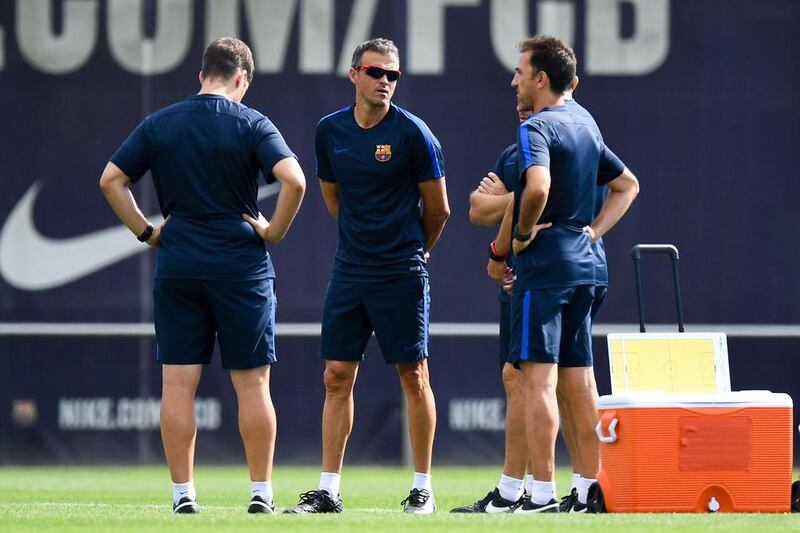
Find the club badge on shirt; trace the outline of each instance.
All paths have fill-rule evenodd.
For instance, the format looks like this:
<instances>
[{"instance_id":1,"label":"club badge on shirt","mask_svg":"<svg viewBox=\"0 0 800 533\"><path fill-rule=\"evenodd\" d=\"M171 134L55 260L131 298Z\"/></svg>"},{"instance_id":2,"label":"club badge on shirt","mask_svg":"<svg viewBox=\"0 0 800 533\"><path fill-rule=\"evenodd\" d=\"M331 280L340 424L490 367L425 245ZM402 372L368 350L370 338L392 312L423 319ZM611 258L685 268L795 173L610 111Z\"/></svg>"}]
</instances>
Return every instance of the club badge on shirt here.
<instances>
[{"instance_id":1,"label":"club badge on shirt","mask_svg":"<svg viewBox=\"0 0 800 533\"><path fill-rule=\"evenodd\" d=\"M375 158L380 162L385 162L391 159L392 154L391 153L391 145L376 145Z\"/></svg>"}]
</instances>

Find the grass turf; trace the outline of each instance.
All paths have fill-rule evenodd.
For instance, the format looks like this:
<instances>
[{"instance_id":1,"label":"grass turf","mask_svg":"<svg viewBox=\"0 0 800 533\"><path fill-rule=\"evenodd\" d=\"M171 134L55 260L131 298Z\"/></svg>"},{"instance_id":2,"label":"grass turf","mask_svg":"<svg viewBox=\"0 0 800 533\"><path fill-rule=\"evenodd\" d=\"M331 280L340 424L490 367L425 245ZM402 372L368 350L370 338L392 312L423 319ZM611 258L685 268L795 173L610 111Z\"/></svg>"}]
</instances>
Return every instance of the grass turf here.
<instances>
[{"instance_id":1,"label":"grass turf","mask_svg":"<svg viewBox=\"0 0 800 533\"><path fill-rule=\"evenodd\" d=\"M459 531L530 531L533 527L538 532L580 530L618 533L626 531L800 531L800 515L721 514L717 515L661 514L555 515L452 515L446 512L454 506L471 503L493 488L499 474L499 468L439 468L434 471L434 485L439 513L426 516L402 515L400 503L410 487L411 473L408 469L347 467L344 472L342 486L345 512L341 515L247 515L245 509L250 494L246 468L242 467L198 467L195 477L202 514L177 516L171 514L171 488L166 467L104 468L0 468L0 531L79 531L83 533L98 531L205 531L263 531L267 528L282 531ZM299 493L317 487L318 468L281 467L274 472L275 498L279 510L295 504ZM561 469L556 480L562 489L569 486L569 472Z\"/></svg>"}]
</instances>

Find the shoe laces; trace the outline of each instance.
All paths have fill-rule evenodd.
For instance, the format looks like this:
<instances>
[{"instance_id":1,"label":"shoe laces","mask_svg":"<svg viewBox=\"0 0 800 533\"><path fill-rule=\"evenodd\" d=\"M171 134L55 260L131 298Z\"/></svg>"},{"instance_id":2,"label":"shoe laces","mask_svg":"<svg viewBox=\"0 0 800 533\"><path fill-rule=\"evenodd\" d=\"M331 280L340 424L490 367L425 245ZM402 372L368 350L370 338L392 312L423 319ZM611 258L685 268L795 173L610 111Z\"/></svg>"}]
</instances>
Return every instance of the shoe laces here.
<instances>
[{"instance_id":1,"label":"shoe laces","mask_svg":"<svg viewBox=\"0 0 800 533\"><path fill-rule=\"evenodd\" d=\"M300 504L307 504L312 506L319 505L324 510L333 510L337 507L334 501L328 494L327 491L321 490L312 490L300 494Z\"/></svg>"},{"instance_id":2,"label":"shoe laces","mask_svg":"<svg viewBox=\"0 0 800 533\"><path fill-rule=\"evenodd\" d=\"M572 488L569 494L563 497L562 498L559 506L559 510L565 509L563 510L569 511L573 506L577 500L578 496L576 488Z\"/></svg>"},{"instance_id":3,"label":"shoe laces","mask_svg":"<svg viewBox=\"0 0 800 533\"><path fill-rule=\"evenodd\" d=\"M412 489L408 497L401 501L401 505L407 505L415 507L422 507L427 502L431 495L429 491L425 489Z\"/></svg>"}]
</instances>

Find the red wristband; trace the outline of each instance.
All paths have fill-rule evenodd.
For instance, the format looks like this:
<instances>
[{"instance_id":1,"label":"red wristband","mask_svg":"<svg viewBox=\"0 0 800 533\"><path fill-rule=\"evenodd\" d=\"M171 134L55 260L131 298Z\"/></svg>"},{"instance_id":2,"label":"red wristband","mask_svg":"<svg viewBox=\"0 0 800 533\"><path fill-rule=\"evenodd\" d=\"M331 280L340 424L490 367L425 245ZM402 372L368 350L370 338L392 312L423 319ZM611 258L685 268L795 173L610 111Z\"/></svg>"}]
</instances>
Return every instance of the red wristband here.
<instances>
[{"instance_id":1,"label":"red wristband","mask_svg":"<svg viewBox=\"0 0 800 533\"><path fill-rule=\"evenodd\" d=\"M505 261L507 255L503 254L500 254L497 252L495 240L489 243L489 255L492 260L499 262Z\"/></svg>"}]
</instances>

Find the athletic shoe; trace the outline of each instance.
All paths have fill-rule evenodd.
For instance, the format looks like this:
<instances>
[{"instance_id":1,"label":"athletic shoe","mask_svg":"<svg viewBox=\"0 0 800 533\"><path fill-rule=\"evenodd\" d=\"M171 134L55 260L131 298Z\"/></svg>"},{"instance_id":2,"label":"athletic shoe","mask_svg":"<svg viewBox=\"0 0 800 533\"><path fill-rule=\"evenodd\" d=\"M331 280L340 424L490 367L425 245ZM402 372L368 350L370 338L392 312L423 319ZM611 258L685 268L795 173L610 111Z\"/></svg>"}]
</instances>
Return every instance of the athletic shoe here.
<instances>
[{"instance_id":1,"label":"athletic shoe","mask_svg":"<svg viewBox=\"0 0 800 533\"><path fill-rule=\"evenodd\" d=\"M455 508L450 511L452 513L511 513L521 501L513 501L507 500L500 496L498 488L495 488L492 492L488 493L484 498L470 505Z\"/></svg>"},{"instance_id":2,"label":"athletic shoe","mask_svg":"<svg viewBox=\"0 0 800 533\"><path fill-rule=\"evenodd\" d=\"M562 497L561 501L559 505L559 512L570 512L574 504L578 501L577 490L576 488L572 488L570 492L567 496Z\"/></svg>"},{"instance_id":3,"label":"athletic shoe","mask_svg":"<svg viewBox=\"0 0 800 533\"><path fill-rule=\"evenodd\" d=\"M427 514L435 512L436 508L434 499L432 495L427 489L411 489L409 496L402 501L400 505L404 505L404 513L412 513Z\"/></svg>"},{"instance_id":4,"label":"athletic shoe","mask_svg":"<svg viewBox=\"0 0 800 533\"><path fill-rule=\"evenodd\" d=\"M266 514L275 514L275 508L274 503L268 503L265 499L258 495L253 496L247 509L247 512L251 514L263 513Z\"/></svg>"},{"instance_id":5,"label":"athletic shoe","mask_svg":"<svg viewBox=\"0 0 800 533\"><path fill-rule=\"evenodd\" d=\"M522 514L527 513L548 513L559 512L559 502L552 498L547 504L537 504L533 503L530 497L525 499L522 505L518 506L513 512Z\"/></svg>"},{"instance_id":6,"label":"athletic shoe","mask_svg":"<svg viewBox=\"0 0 800 533\"><path fill-rule=\"evenodd\" d=\"M285 509L283 512L293 514L320 513L341 513L343 508L342 500L339 495L334 499L327 491L319 489L310 491L300 494L300 501L296 506Z\"/></svg>"},{"instance_id":7,"label":"athletic shoe","mask_svg":"<svg viewBox=\"0 0 800 533\"><path fill-rule=\"evenodd\" d=\"M581 503L580 501L576 499L573 504L569 511L571 513L587 513L588 511L588 505L586 504Z\"/></svg>"},{"instance_id":8,"label":"athletic shoe","mask_svg":"<svg viewBox=\"0 0 800 533\"><path fill-rule=\"evenodd\" d=\"M200 509L196 501L191 499L188 497L182 497L178 502L173 504L173 513L178 514L193 514L200 513Z\"/></svg>"}]
</instances>

